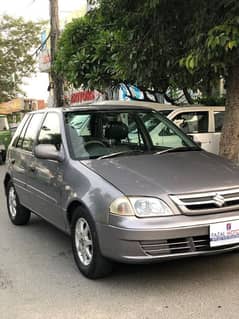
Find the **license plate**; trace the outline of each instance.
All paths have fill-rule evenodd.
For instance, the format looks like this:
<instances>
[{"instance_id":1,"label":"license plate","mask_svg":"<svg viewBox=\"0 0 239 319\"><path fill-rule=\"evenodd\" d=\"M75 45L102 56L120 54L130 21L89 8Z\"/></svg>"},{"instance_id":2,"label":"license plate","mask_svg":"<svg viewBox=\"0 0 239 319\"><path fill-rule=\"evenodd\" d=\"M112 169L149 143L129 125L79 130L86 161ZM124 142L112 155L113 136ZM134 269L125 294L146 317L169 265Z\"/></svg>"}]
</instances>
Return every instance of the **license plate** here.
<instances>
[{"instance_id":1,"label":"license plate","mask_svg":"<svg viewBox=\"0 0 239 319\"><path fill-rule=\"evenodd\" d=\"M219 223L211 224L210 227L210 247L215 247L233 244L239 243L239 220L234 220L236 221L231 221Z\"/></svg>"}]
</instances>

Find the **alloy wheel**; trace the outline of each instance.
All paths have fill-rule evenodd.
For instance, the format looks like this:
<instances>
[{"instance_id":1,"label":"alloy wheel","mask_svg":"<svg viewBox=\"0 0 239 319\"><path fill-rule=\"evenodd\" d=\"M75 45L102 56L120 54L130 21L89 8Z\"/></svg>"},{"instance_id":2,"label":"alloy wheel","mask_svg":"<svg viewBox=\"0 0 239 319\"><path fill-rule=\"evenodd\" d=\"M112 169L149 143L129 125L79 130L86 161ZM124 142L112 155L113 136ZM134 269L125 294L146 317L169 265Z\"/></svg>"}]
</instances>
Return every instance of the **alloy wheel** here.
<instances>
[{"instance_id":1,"label":"alloy wheel","mask_svg":"<svg viewBox=\"0 0 239 319\"><path fill-rule=\"evenodd\" d=\"M17 213L17 202L16 193L14 187L10 187L9 192L8 205L9 203L9 210L12 218L15 218Z\"/></svg>"},{"instance_id":2,"label":"alloy wheel","mask_svg":"<svg viewBox=\"0 0 239 319\"><path fill-rule=\"evenodd\" d=\"M78 256L81 262L84 266L88 266L91 262L93 257L93 244L91 232L88 222L83 218L81 216L76 223L75 228L75 243L77 251Z\"/></svg>"}]
</instances>

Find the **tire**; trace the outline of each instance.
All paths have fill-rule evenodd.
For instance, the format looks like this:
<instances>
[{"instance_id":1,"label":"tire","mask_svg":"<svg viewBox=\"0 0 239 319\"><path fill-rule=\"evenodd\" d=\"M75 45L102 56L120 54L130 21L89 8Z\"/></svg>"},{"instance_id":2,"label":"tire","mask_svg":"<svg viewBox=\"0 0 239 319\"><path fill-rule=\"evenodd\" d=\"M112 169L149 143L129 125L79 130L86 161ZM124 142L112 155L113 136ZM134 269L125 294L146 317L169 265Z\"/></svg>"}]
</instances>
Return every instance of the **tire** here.
<instances>
[{"instance_id":1,"label":"tire","mask_svg":"<svg viewBox=\"0 0 239 319\"><path fill-rule=\"evenodd\" d=\"M11 221L14 225L25 225L29 222L31 214L31 212L26 208L20 204L15 188L12 182L10 180L7 186L7 205L9 217Z\"/></svg>"},{"instance_id":2,"label":"tire","mask_svg":"<svg viewBox=\"0 0 239 319\"><path fill-rule=\"evenodd\" d=\"M88 212L84 208L78 207L75 211L73 215L71 227L72 244L72 248L75 261L77 266L82 274L88 278L92 279L101 278L107 276L112 270L112 263L103 256L100 251L98 239L95 224Z\"/></svg>"}]
</instances>

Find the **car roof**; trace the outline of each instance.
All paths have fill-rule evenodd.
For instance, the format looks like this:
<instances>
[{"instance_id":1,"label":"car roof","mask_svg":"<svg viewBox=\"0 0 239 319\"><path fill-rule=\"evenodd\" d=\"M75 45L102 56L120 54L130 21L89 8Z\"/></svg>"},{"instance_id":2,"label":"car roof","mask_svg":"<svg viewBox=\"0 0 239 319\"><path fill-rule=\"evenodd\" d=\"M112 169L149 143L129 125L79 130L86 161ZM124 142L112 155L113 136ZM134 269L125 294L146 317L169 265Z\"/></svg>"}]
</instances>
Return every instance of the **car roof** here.
<instances>
[{"instance_id":1,"label":"car roof","mask_svg":"<svg viewBox=\"0 0 239 319\"><path fill-rule=\"evenodd\" d=\"M223 110L226 108L223 106L214 106L192 105L177 106L166 104L162 104L154 102L140 101L124 101L106 100L108 101L97 102L89 104L82 104L66 107L54 107L32 112L30 113L41 112L48 112L52 111L56 112L64 112L81 111L96 110L94 111L103 110L108 110L106 111L115 110L137 110L135 109L142 110L151 109L159 111L167 110L172 112L177 110L184 111L199 111L204 109L208 109L212 108L216 110Z\"/></svg>"},{"instance_id":2,"label":"car roof","mask_svg":"<svg viewBox=\"0 0 239 319\"><path fill-rule=\"evenodd\" d=\"M133 101L129 103L130 102L118 101L104 101L106 102L101 102L89 104L82 104L73 106L65 107L58 107L60 108L54 107L45 109L37 111L30 112L31 114L35 113L44 112L42 113L54 111L55 112L64 112L81 111L96 110L94 111L103 110L137 110L142 110L142 109L146 110L150 108L154 109L148 105L147 106L143 103L141 101L141 103ZM150 105L155 103L149 103Z\"/></svg>"}]
</instances>

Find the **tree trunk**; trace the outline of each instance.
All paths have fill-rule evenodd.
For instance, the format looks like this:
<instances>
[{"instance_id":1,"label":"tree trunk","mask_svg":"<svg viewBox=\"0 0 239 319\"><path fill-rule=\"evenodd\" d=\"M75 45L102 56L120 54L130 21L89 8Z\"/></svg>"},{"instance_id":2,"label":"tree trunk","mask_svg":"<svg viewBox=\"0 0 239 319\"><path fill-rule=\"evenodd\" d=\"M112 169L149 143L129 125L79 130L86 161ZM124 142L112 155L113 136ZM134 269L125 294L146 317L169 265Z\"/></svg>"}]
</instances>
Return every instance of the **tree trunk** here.
<instances>
[{"instance_id":1,"label":"tree trunk","mask_svg":"<svg viewBox=\"0 0 239 319\"><path fill-rule=\"evenodd\" d=\"M226 84L227 84L226 107L224 122L220 144L220 155L233 161L238 163L239 149L239 64L230 68Z\"/></svg>"}]
</instances>

